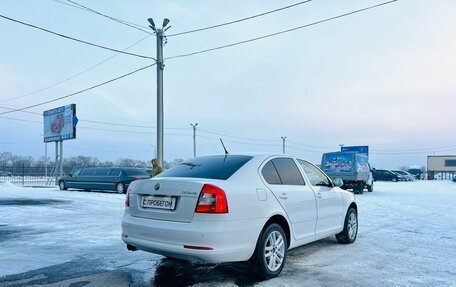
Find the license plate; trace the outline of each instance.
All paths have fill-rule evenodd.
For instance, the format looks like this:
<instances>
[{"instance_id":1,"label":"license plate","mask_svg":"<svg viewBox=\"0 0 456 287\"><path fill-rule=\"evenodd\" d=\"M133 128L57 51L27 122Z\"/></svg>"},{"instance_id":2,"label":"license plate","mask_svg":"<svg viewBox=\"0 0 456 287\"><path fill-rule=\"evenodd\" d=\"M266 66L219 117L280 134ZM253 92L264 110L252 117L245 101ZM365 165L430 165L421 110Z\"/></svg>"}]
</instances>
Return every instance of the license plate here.
<instances>
[{"instance_id":1,"label":"license plate","mask_svg":"<svg viewBox=\"0 0 456 287\"><path fill-rule=\"evenodd\" d=\"M164 209L169 210L173 210L175 209L176 199L175 197L163 196L143 196L142 200L142 204L141 204L143 208Z\"/></svg>"}]
</instances>

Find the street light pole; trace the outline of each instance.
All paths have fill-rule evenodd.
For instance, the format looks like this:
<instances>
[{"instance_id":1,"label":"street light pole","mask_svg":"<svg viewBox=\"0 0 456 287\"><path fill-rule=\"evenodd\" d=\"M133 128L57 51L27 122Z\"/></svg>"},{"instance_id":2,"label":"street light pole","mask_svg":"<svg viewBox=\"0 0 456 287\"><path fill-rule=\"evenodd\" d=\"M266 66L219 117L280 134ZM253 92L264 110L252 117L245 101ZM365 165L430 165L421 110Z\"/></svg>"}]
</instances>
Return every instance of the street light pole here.
<instances>
[{"instance_id":1,"label":"street light pole","mask_svg":"<svg viewBox=\"0 0 456 287\"><path fill-rule=\"evenodd\" d=\"M285 141L287 137L285 136L280 137L282 138L283 144L283 154L285 154Z\"/></svg>"},{"instance_id":2,"label":"street light pole","mask_svg":"<svg viewBox=\"0 0 456 287\"><path fill-rule=\"evenodd\" d=\"M163 90L163 72L164 68L163 51L163 46L164 32L172 26L165 28L168 24L170 20L166 18L163 21L162 28L156 28L155 24L152 18L149 18L148 21L150 23L149 27L154 31L156 36L157 54L156 60L157 72L157 156L160 166L163 166L164 154L164 125Z\"/></svg>"},{"instance_id":3,"label":"street light pole","mask_svg":"<svg viewBox=\"0 0 456 287\"><path fill-rule=\"evenodd\" d=\"M157 155L160 166L163 166L164 150L163 152L164 134L164 124L163 101L163 72L164 68L163 57L163 29L156 29L157 47L157 99Z\"/></svg>"},{"instance_id":4,"label":"street light pole","mask_svg":"<svg viewBox=\"0 0 456 287\"><path fill-rule=\"evenodd\" d=\"M193 127L193 157L196 157L196 126L199 124L197 123L193 124L189 124Z\"/></svg>"}]
</instances>

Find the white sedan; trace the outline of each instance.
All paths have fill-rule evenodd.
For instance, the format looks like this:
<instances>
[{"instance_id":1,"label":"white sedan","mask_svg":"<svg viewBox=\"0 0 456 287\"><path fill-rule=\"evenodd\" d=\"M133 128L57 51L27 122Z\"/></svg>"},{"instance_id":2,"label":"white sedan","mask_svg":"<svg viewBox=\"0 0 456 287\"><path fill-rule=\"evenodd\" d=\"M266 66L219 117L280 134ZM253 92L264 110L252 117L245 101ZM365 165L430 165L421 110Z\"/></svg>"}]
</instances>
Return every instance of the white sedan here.
<instances>
[{"instance_id":1,"label":"white sedan","mask_svg":"<svg viewBox=\"0 0 456 287\"><path fill-rule=\"evenodd\" d=\"M266 279L279 275L284 266L288 250L335 234L338 242L346 244L354 242L358 233L357 205L353 194L338 188L343 184L341 179L332 180L317 167L307 161L291 156L284 155L230 154L197 157L184 162L151 179L131 182L127 193L125 213L122 220L122 238L130 251L141 250L179 259L212 263L250 261L258 273Z\"/></svg>"}]
</instances>

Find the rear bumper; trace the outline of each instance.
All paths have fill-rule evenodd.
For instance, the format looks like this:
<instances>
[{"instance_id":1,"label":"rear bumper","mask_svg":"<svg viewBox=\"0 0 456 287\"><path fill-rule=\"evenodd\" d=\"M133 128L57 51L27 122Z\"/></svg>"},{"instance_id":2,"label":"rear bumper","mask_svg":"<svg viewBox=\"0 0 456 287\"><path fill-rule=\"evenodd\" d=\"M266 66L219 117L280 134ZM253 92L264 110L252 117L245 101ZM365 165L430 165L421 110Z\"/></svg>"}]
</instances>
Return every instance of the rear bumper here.
<instances>
[{"instance_id":1,"label":"rear bumper","mask_svg":"<svg viewBox=\"0 0 456 287\"><path fill-rule=\"evenodd\" d=\"M125 212L122 222L122 239L125 243L133 246L140 250L180 259L212 263L246 261L251 257L255 249L258 237L264 223L261 219L226 221L193 220L189 223L175 222L160 220L155 220L136 217L132 217L129 212ZM208 247L213 250L200 250L184 248L184 246Z\"/></svg>"}]
</instances>

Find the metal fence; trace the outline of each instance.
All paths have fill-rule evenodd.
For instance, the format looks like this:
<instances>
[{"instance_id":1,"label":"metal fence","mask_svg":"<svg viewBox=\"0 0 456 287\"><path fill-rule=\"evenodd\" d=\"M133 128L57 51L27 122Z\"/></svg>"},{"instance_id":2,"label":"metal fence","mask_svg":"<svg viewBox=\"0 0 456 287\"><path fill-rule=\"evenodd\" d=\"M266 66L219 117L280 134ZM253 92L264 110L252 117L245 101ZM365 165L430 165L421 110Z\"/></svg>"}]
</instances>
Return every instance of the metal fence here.
<instances>
[{"instance_id":1,"label":"metal fence","mask_svg":"<svg viewBox=\"0 0 456 287\"><path fill-rule=\"evenodd\" d=\"M46 185L48 182L52 185L56 184L53 178L51 178L52 167L47 167L41 166L35 167L31 167L23 165L16 166L0 166L0 182L4 182L8 181L14 184L26 186L37 186ZM68 174L72 169L72 167L63 167L64 174Z\"/></svg>"}]
</instances>

